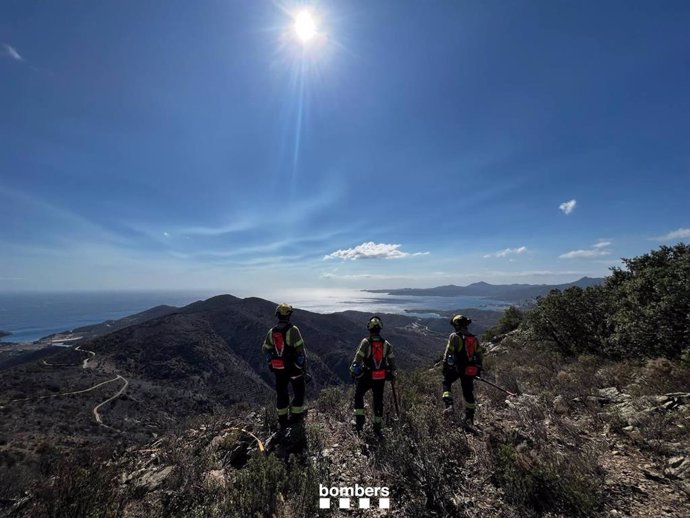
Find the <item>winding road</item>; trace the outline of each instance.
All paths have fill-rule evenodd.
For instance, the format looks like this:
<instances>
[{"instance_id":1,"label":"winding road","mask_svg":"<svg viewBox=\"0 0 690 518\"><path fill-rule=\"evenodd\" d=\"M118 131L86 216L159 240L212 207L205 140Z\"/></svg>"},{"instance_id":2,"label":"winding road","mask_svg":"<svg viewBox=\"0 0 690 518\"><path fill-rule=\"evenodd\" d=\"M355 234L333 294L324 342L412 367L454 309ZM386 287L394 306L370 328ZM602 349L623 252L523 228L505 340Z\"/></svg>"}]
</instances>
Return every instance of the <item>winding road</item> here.
<instances>
[{"instance_id":1,"label":"winding road","mask_svg":"<svg viewBox=\"0 0 690 518\"><path fill-rule=\"evenodd\" d=\"M88 362L96 356L95 352L86 350L82 350L80 347L82 346L78 346L74 349L80 352L84 352L89 354L91 356L89 357L87 356L84 360L82 364L82 368L84 369L88 368Z\"/></svg>"},{"instance_id":2,"label":"winding road","mask_svg":"<svg viewBox=\"0 0 690 518\"><path fill-rule=\"evenodd\" d=\"M129 381L120 375L118 374L115 379L109 381L114 381L118 379L122 380L124 383L120 390L113 396L99 404L92 409L92 412L97 423L100 425L112 430L121 431L103 423L99 411L100 408L110 402L118 398L128 387Z\"/></svg>"},{"instance_id":3,"label":"winding road","mask_svg":"<svg viewBox=\"0 0 690 518\"><path fill-rule=\"evenodd\" d=\"M111 430L122 433L122 431L104 423L98 409L120 397L128 387L129 381L118 373L114 378L97 384L86 389L64 392L55 394L10 400L9 403L36 400L40 400L64 396L80 394L89 392L107 384L121 380L123 384L116 394L95 406L92 410L93 417L99 425ZM76 346L75 350L89 355L84 360L82 364L82 369L89 369L89 363L97 354L92 351L81 349L81 346ZM71 365L51 364L45 361L41 362L47 366L69 366Z\"/></svg>"}]
</instances>

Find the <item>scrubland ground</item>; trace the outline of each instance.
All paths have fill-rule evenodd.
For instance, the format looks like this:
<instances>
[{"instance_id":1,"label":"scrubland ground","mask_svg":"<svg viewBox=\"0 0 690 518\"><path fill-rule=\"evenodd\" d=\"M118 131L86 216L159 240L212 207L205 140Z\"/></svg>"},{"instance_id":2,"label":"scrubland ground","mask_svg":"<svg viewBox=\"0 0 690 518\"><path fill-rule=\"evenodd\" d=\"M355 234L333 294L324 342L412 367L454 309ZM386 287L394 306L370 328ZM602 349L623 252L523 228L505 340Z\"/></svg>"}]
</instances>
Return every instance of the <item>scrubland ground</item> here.
<instances>
[{"instance_id":1,"label":"scrubland ground","mask_svg":"<svg viewBox=\"0 0 690 518\"><path fill-rule=\"evenodd\" d=\"M99 458L96 454L46 467L46 477L22 499L5 508L9 516L132 517L181 516L227 517L370 516L500 516L690 516L690 366L679 361L659 360L615 362L587 356L564 358L545 342L530 342L517 331L490 346L485 362L485 377L520 394L513 398L477 381L479 434L466 434L461 427L461 400L456 416L442 416L440 367L402 372L397 383L401 414L396 421L390 387L386 388L385 440L378 440L368 427L360 437L352 431L352 387L328 387L312 403L304 427L294 426L286 437L276 434L277 420L270 401L259 411L240 404L211 418L202 418L143 447L133 447L117 457ZM319 484L329 487L359 486L390 487L390 510L378 510L375 497L370 510L344 509L319 510ZM260 452L255 437L265 443L266 451ZM458 386L454 396L461 399Z\"/></svg>"}]
</instances>

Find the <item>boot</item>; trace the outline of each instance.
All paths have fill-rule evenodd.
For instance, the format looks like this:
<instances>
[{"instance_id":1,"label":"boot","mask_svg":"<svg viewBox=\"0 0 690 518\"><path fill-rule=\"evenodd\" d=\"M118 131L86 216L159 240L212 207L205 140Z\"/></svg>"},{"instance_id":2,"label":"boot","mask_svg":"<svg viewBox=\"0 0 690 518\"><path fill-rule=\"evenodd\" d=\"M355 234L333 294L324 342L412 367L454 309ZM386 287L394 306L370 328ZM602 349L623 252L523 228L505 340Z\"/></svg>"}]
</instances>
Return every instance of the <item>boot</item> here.
<instances>
[{"instance_id":1,"label":"boot","mask_svg":"<svg viewBox=\"0 0 690 518\"><path fill-rule=\"evenodd\" d=\"M465 412L465 416L463 422L464 431L472 433L476 432L476 429L474 425L474 409L467 409Z\"/></svg>"},{"instance_id":2,"label":"boot","mask_svg":"<svg viewBox=\"0 0 690 518\"><path fill-rule=\"evenodd\" d=\"M376 436L380 438L383 438L382 425L382 423L378 422L373 424L373 430Z\"/></svg>"},{"instance_id":3,"label":"boot","mask_svg":"<svg viewBox=\"0 0 690 518\"><path fill-rule=\"evenodd\" d=\"M289 420L288 422L290 426L297 425L301 424L304 420L304 413L297 413L295 414L290 414Z\"/></svg>"},{"instance_id":4,"label":"boot","mask_svg":"<svg viewBox=\"0 0 690 518\"><path fill-rule=\"evenodd\" d=\"M351 422L351 424L355 427L355 431L359 433L363 431L364 426L365 422L365 416L361 415L357 415Z\"/></svg>"},{"instance_id":5,"label":"boot","mask_svg":"<svg viewBox=\"0 0 690 518\"><path fill-rule=\"evenodd\" d=\"M283 414L285 415L279 415L278 417L278 421L281 432L282 431L286 430L289 426L289 419L287 414Z\"/></svg>"},{"instance_id":6,"label":"boot","mask_svg":"<svg viewBox=\"0 0 690 518\"><path fill-rule=\"evenodd\" d=\"M443 411L443 415L452 415L454 411L454 407L452 399L444 399L445 408Z\"/></svg>"}]
</instances>

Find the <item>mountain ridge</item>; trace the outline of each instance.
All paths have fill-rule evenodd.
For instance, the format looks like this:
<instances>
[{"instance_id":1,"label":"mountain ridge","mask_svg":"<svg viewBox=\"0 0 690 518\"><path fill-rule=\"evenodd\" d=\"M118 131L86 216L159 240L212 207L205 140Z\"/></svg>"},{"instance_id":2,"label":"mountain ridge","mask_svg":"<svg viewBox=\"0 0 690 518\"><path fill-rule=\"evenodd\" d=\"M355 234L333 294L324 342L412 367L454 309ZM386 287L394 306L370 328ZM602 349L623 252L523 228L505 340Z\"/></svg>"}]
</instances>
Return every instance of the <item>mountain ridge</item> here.
<instances>
[{"instance_id":1,"label":"mountain ridge","mask_svg":"<svg viewBox=\"0 0 690 518\"><path fill-rule=\"evenodd\" d=\"M575 281L561 284L512 284L496 285L481 281L464 286L460 286L452 284L428 288L407 288L362 290L369 293L382 293L390 295L451 297L456 296L472 296L502 300L509 302L524 302L546 294L553 289L565 290L571 287L579 287L583 288L604 283L605 278L594 278L585 276Z\"/></svg>"}]
</instances>

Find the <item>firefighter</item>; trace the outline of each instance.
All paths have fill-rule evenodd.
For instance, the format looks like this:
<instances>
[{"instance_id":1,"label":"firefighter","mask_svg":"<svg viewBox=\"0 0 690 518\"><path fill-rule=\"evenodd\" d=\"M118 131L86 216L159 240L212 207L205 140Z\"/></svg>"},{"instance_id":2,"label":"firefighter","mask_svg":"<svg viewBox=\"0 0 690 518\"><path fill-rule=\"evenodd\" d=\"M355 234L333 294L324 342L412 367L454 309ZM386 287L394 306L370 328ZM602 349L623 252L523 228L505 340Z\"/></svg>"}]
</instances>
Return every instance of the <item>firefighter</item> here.
<instances>
[{"instance_id":1,"label":"firefighter","mask_svg":"<svg viewBox=\"0 0 690 518\"><path fill-rule=\"evenodd\" d=\"M448 339L443 358L443 391L442 398L446 407L443 414L453 414L453 401L451 387L456 380L460 379L465 408L465 414L463 425L466 431L474 431L474 421L476 405L474 394L474 378L480 375L482 366L482 351L478 339L468 331L468 327L472 320L462 315L454 315L450 322L455 330Z\"/></svg>"},{"instance_id":2,"label":"firefighter","mask_svg":"<svg viewBox=\"0 0 690 518\"><path fill-rule=\"evenodd\" d=\"M382 437L383 405L384 388L386 379L393 381L397 375L392 345L380 335L383 326L381 318L375 315L370 318L367 325L370 335L361 341L350 368L351 375L356 381L354 404L355 427L358 432L362 431L365 423L364 396L370 388L373 393L373 407L374 411L373 424L374 433Z\"/></svg>"},{"instance_id":3,"label":"firefighter","mask_svg":"<svg viewBox=\"0 0 690 518\"><path fill-rule=\"evenodd\" d=\"M276 406L280 428L284 430L291 424L301 422L305 411L304 404L305 394L306 354L303 340L298 327L289 322L293 311L292 305L284 304L278 304L275 313L278 318L278 324L269 330L262 347L264 359L271 371L275 374L277 398ZM289 397L289 387L292 383L293 393L292 403Z\"/></svg>"}]
</instances>

